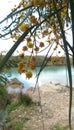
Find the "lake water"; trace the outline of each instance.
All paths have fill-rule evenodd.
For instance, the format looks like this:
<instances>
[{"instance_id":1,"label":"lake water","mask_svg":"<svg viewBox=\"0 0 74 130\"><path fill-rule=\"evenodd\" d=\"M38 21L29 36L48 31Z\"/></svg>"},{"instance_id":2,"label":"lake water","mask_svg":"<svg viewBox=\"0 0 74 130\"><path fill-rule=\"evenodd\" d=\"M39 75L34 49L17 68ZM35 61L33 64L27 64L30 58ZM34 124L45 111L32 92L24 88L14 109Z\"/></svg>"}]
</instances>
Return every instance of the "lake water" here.
<instances>
[{"instance_id":1,"label":"lake water","mask_svg":"<svg viewBox=\"0 0 74 130\"><path fill-rule=\"evenodd\" d=\"M52 83L56 84L60 83L59 84L63 85L67 85L68 83L67 76L68 78L67 70L65 66L48 66L50 67L45 67L43 71L41 73L39 77L39 81L38 82L39 84L37 85L41 86L43 84L52 82ZM36 70L33 71L34 76L30 79L29 80L27 79L26 78L24 73L20 75L20 73L19 75L16 68L14 68L10 69L9 73L10 75L9 79L17 78L19 80L24 84L25 88L28 88L32 86L34 87L36 82L36 73L38 73L38 72L40 68L41 67L37 67ZM73 84L73 88L74 86L74 69L72 66L72 70Z\"/></svg>"}]
</instances>

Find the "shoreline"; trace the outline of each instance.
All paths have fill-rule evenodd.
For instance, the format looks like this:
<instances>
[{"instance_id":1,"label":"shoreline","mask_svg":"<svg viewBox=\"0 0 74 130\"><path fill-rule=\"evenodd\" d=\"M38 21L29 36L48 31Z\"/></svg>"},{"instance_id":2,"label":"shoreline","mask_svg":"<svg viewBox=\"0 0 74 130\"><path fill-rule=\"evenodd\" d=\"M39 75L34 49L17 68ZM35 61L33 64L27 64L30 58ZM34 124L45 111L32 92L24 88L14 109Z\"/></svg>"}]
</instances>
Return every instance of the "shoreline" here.
<instances>
[{"instance_id":1,"label":"shoreline","mask_svg":"<svg viewBox=\"0 0 74 130\"><path fill-rule=\"evenodd\" d=\"M63 89L67 89L65 88L69 89L70 87L68 85L64 85L59 83L47 82L49 83L44 83L40 85L37 85L36 90L38 88L42 90L43 89L47 88L50 89L48 88L56 90L60 89L58 90ZM28 89L32 88L35 89L35 87L34 86L30 86ZM74 90L74 85L73 88Z\"/></svg>"},{"instance_id":2,"label":"shoreline","mask_svg":"<svg viewBox=\"0 0 74 130\"><path fill-rule=\"evenodd\" d=\"M55 129L55 126L60 126L61 129L68 126L69 124L69 97L70 93L69 92L69 88L59 84L48 83L50 84L46 83L48 84L43 84L41 87L37 88L34 90L34 87L31 87L27 89L26 94L27 94L31 97L34 102L39 104L41 105L37 105L33 107L34 106L27 108L29 107L23 107L22 105L17 108L10 113L11 117L11 120L13 116L16 122L17 119L18 121L20 120L22 121L24 117L28 117L29 120L26 120L26 124L25 122L23 127L24 129L25 130L28 128L30 128L32 130L43 130L42 123L42 119L44 122L44 124L45 130L50 130ZM74 88L73 91L73 100L72 109L73 107L72 112L72 127L74 130L74 121L73 123L74 119ZM68 130L70 129L66 129L64 130Z\"/></svg>"},{"instance_id":3,"label":"shoreline","mask_svg":"<svg viewBox=\"0 0 74 130\"><path fill-rule=\"evenodd\" d=\"M46 88L47 89L50 90L48 89L52 90L56 90L67 89L65 88L69 89L69 86L68 85L64 85L59 83L47 82L48 83L39 84L41 85L37 84L36 86L36 90L38 87L41 91L43 88L43 92ZM20 93L22 90L22 93L26 93L26 91L31 89L35 89L35 85L31 85L27 87L23 86L25 87L23 88L18 87L20 88L17 87L13 88L11 86L7 86L6 88L8 92L9 93L13 93L11 92L16 93ZM74 90L74 85L73 88Z\"/></svg>"},{"instance_id":4,"label":"shoreline","mask_svg":"<svg viewBox=\"0 0 74 130\"><path fill-rule=\"evenodd\" d=\"M70 91L70 87L66 85L63 85L59 83L54 83L50 82L48 83L42 84L39 89L40 91L47 92L45 91L54 92L59 92L66 91ZM74 92L74 85L72 89Z\"/></svg>"}]
</instances>

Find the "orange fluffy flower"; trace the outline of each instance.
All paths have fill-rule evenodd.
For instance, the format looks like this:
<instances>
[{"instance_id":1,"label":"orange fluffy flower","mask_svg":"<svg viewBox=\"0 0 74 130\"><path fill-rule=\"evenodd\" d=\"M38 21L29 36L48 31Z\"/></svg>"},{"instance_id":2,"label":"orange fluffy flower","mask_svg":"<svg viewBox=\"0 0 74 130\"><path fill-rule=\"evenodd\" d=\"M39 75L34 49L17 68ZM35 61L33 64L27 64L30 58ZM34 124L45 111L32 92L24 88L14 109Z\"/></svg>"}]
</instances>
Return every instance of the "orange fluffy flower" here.
<instances>
[{"instance_id":1,"label":"orange fluffy flower","mask_svg":"<svg viewBox=\"0 0 74 130\"><path fill-rule=\"evenodd\" d=\"M44 36L48 34L48 30L49 29L45 30L42 32L42 36Z\"/></svg>"},{"instance_id":2,"label":"orange fluffy flower","mask_svg":"<svg viewBox=\"0 0 74 130\"><path fill-rule=\"evenodd\" d=\"M26 78L30 79L32 76L32 72L31 71L27 71L26 74Z\"/></svg>"},{"instance_id":3,"label":"orange fluffy flower","mask_svg":"<svg viewBox=\"0 0 74 130\"><path fill-rule=\"evenodd\" d=\"M35 65L31 63L30 66L30 67L33 71L35 69Z\"/></svg>"},{"instance_id":4,"label":"orange fluffy flower","mask_svg":"<svg viewBox=\"0 0 74 130\"><path fill-rule=\"evenodd\" d=\"M36 57L34 56L32 56L31 59L33 62L36 62Z\"/></svg>"},{"instance_id":5,"label":"orange fluffy flower","mask_svg":"<svg viewBox=\"0 0 74 130\"><path fill-rule=\"evenodd\" d=\"M27 44L28 48L32 48L33 47L33 43L32 42L28 42Z\"/></svg>"},{"instance_id":6,"label":"orange fluffy flower","mask_svg":"<svg viewBox=\"0 0 74 130\"><path fill-rule=\"evenodd\" d=\"M24 64L23 62L19 62L18 65L19 68L23 68Z\"/></svg>"},{"instance_id":7,"label":"orange fluffy flower","mask_svg":"<svg viewBox=\"0 0 74 130\"><path fill-rule=\"evenodd\" d=\"M21 31L24 32L28 29L29 29L29 24L25 24L25 23L21 25L20 28Z\"/></svg>"},{"instance_id":8,"label":"orange fluffy flower","mask_svg":"<svg viewBox=\"0 0 74 130\"><path fill-rule=\"evenodd\" d=\"M24 51L28 50L27 46L23 46L22 50Z\"/></svg>"},{"instance_id":9,"label":"orange fluffy flower","mask_svg":"<svg viewBox=\"0 0 74 130\"><path fill-rule=\"evenodd\" d=\"M29 37L26 38L27 42L31 42L31 38Z\"/></svg>"},{"instance_id":10,"label":"orange fluffy flower","mask_svg":"<svg viewBox=\"0 0 74 130\"><path fill-rule=\"evenodd\" d=\"M39 51L39 47L36 46L34 49L36 52Z\"/></svg>"},{"instance_id":11,"label":"orange fluffy flower","mask_svg":"<svg viewBox=\"0 0 74 130\"><path fill-rule=\"evenodd\" d=\"M41 47L44 47L44 43L42 42L41 41L39 46Z\"/></svg>"},{"instance_id":12,"label":"orange fluffy flower","mask_svg":"<svg viewBox=\"0 0 74 130\"><path fill-rule=\"evenodd\" d=\"M22 53L20 54L19 55L20 58L24 58L24 53Z\"/></svg>"},{"instance_id":13,"label":"orange fluffy flower","mask_svg":"<svg viewBox=\"0 0 74 130\"><path fill-rule=\"evenodd\" d=\"M30 19L31 23L36 24L38 23L37 18L35 16L31 16Z\"/></svg>"}]
</instances>

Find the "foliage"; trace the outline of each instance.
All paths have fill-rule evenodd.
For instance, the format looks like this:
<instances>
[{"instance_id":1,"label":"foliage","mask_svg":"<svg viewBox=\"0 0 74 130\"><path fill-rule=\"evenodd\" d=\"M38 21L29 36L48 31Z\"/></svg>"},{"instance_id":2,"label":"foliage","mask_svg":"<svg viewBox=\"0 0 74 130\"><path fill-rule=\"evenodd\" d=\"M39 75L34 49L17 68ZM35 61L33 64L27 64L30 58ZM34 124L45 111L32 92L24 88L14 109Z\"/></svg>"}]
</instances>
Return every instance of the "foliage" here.
<instances>
[{"instance_id":1,"label":"foliage","mask_svg":"<svg viewBox=\"0 0 74 130\"><path fill-rule=\"evenodd\" d=\"M1 73L0 76L0 85L5 85L8 80L6 76L4 75L6 74Z\"/></svg>"},{"instance_id":2,"label":"foliage","mask_svg":"<svg viewBox=\"0 0 74 130\"><path fill-rule=\"evenodd\" d=\"M4 71L1 70L0 77L0 85L2 85L2 86L6 84L7 80L7 76L6 78L5 73L2 73L5 71L6 73L7 70L5 66L4 67ZM3 55L1 53L0 56L0 62L3 58Z\"/></svg>"},{"instance_id":3,"label":"foliage","mask_svg":"<svg viewBox=\"0 0 74 130\"><path fill-rule=\"evenodd\" d=\"M8 97L8 96L5 86L0 86L0 96L1 94L4 98L5 99L9 98Z\"/></svg>"},{"instance_id":4,"label":"foliage","mask_svg":"<svg viewBox=\"0 0 74 130\"><path fill-rule=\"evenodd\" d=\"M9 97L9 96L6 90L5 86L0 85L0 109L3 109L6 105L7 101Z\"/></svg>"},{"instance_id":5,"label":"foliage","mask_svg":"<svg viewBox=\"0 0 74 130\"><path fill-rule=\"evenodd\" d=\"M55 125L51 130L67 130L68 126L63 127L59 125Z\"/></svg>"},{"instance_id":6,"label":"foliage","mask_svg":"<svg viewBox=\"0 0 74 130\"><path fill-rule=\"evenodd\" d=\"M69 120L70 130L71 128L71 117L72 97L72 78L71 71L70 56L72 56L73 60L73 66L74 64L74 12L74 0L30 0L29 1L25 0L21 0L21 1L18 6L15 6L10 14L0 22L1 26L0 30L1 30L0 38L7 38L9 35L11 39L12 38L15 43L13 46L6 55L4 59L2 61L0 65L0 71L4 66L5 64L8 60L12 54L21 42L23 42L23 44L22 53L18 55L21 57L22 61L22 62L18 64L18 72L20 73L24 72L26 76L28 79L32 77L32 70L35 69L36 63L36 59L38 55L39 54L44 51L45 55L43 62L42 62L40 70L37 75L37 81L42 70L43 70L47 63L49 58L51 58L55 52L58 50L58 56L60 53L60 49L59 51L58 48L59 47L64 51L66 58L67 67L68 71L70 88L70 92L69 111ZM72 30L73 40L72 38L73 45L71 46L66 37L67 30L71 28L71 24L72 26ZM23 59L27 53L28 52L29 53L29 57L26 62L24 65ZM66 31L65 29L65 25L67 29ZM4 26L5 22L7 24Z\"/></svg>"},{"instance_id":7,"label":"foliage","mask_svg":"<svg viewBox=\"0 0 74 130\"><path fill-rule=\"evenodd\" d=\"M18 63L19 61L20 63L21 58L18 56L11 56L7 63L5 64L4 69L7 70L12 67L16 67ZM1 54L0 55L0 62L4 57L6 55Z\"/></svg>"},{"instance_id":8,"label":"foliage","mask_svg":"<svg viewBox=\"0 0 74 130\"><path fill-rule=\"evenodd\" d=\"M23 126L23 123L21 122L15 122L17 123L13 124L13 129L16 130L22 130Z\"/></svg>"},{"instance_id":9,"label":"foliage","mask_svg":"<svg viewBox=\"0 0 74 130\"><path fill-rule=\"evenodd\" d=\"M23 123L21 122L15 122L13 125L13 129L16 130L22 130L23 126Z\"/></svg>"},{"instance_id":10,"label":"foliage","mask_svg":"<svg viewBox=\"0 0 74 130\"><path fill-rule=\"evenodd\" d=\"M25 94L22 94L22 92L19 100L20 103L26 106L34 105L32 104L35 102L33 102L31 97L29 95Z\"/></svg>"},{"instance_id":11,"label":"foliage","mask_svg":"<svg viewBox=\"0 0 74 130\"><path fill-rule=\"evenodd\" d=\"M8 127L4 129L8 130L10 129L13 130L22 130L23 128L23 122L19 121L20 122L13 122L8 125L10 126L6 126Z\"/></svg>"},{"instance_id":12,"label":"foliage","mask_svg":"<svg viewBox=\"0 0 74 130\"><path fill-rule=\"evenodd\" d=\"M26 106L30 106L34 104L34 103L29 95L25 94L22 94L22 92L18 100L15 101L8 105L7 108L8 112L10 112L14 110L21 105L24 105L26 108Z\"/></svg>"},{"instance_id":13,"label":"foliage","mask_svg":"<svg viewBox=\"0 0 74 130\"><path fill-rule=\"evenodd\" d=\"M14 102L13 102L7 106L7 111L10 112L16 109L20 104L19 105L18 101Z\"/></svg>"}]
</instances>

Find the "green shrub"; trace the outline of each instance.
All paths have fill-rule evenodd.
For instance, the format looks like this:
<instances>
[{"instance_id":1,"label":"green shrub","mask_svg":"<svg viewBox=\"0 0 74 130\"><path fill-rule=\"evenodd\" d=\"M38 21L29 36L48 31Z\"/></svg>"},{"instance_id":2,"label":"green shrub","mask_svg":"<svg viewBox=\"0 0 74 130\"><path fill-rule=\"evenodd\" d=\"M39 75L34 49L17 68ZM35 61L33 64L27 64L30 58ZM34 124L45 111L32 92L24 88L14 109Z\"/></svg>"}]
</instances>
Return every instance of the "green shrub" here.
<instances>
[{"instance_id":1,"label":"green shrub","mask_svg":"<svg viewBox=\"0 0 74 130\"><path fill-rule=\"evenodd\" d=\"M13 129L14 130L22 130L23 126L23 123L21 122L15 122L12 127Z\"/></svg>"},{"instance_id":2,"label":"green shrub","mask_svg":"<svg viewBox=\"0 0 74 130\"><path fill-rule=\"evenodd\" d=\"M19 101L21 105L22 104L28 106L33 104L32 98L28 95L27 94L23 94L21 93Z\"/></svg>"},{"instance_id":3,"label":"green shrub","mask_svg":"<svg viewBox=\"0 0 74 130\"><path fill-rule=\"evenodd\" d=\"M9 96L6 90L5 86L1 85L0 86L0 109L3 109L5 106L9 97Z\"/></svg>"},{"instance_id":4,"label":"green shrub","mask_svg":"<svg viewBox=\"0 0 74 130\"><path fill-rule=\"evenodd\" d=\"M65 130L69 127L67 126L63 127L63 126L56 125L55 124L51 130Z\"/></svg>"},{"instance_id":5,"label":"green shrub","mask_svg":"<svg viewBox=\"0 0 74 130\"><path fill-rule=\"evenodd\" d=\"M6 86L0 85L0 94L4 99L8 99L9 96L5 87Z\"/></svg>"},{"instance_id":6,"label":"green shrub","mask_svg":"<svg viewBox=\"0 0 74 130\"><path fill-rule=\"evenodd\" d=\"M14 102L13 102L7 106L7 111L10 112L14 110L20 105L18 101Z\"/></svg>"},{"instance_id":7,"label":"green shrub","mask_svg":"<svg viewBox=\"0 0 74 130\"><path fill-rule=\"evenodd\" d=\"M8 126L7 125L5 129L8 130L22 130L23 128L23 122L19 121L17 122L10 123Z\"/></svg>"},{"instance_id":8,"label":"green shrub","mask_svg":"<svg viewBox=\"0 0 74 130\"><path fill-rule=\"evenodd\" d=\"M14 110L21 105L29 106L33 104L34 103L30 97L26 94L21 94L19 100L18 100L14 102L13 102L7 106L8 113L9 112L10 112Z\"/></svg>"}]
</instances>

